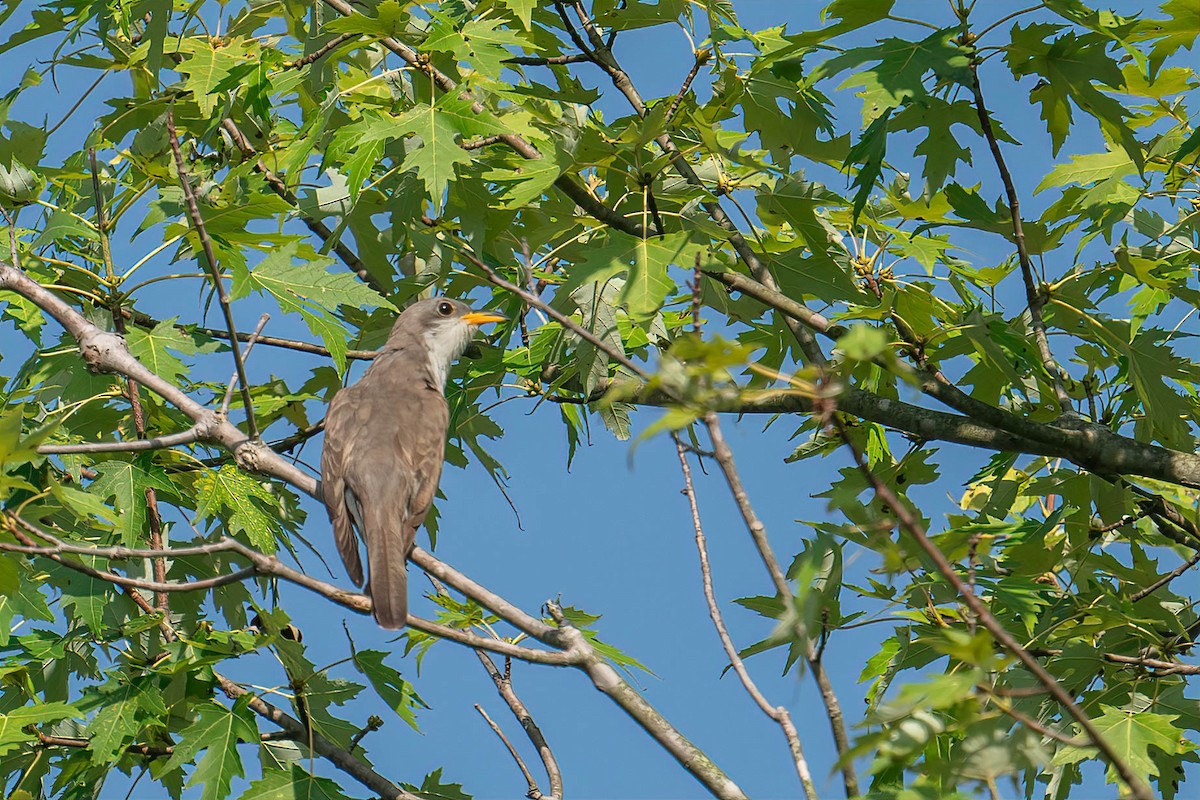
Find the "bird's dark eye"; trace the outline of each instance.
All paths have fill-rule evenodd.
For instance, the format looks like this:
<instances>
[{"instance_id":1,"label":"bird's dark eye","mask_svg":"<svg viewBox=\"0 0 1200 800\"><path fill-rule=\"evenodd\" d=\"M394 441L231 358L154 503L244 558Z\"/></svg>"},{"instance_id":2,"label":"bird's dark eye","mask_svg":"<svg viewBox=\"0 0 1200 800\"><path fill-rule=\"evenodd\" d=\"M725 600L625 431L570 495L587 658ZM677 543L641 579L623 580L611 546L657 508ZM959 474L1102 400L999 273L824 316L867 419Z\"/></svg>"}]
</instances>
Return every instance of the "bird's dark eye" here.
<instances>
[{"instance_id":1,"label":"bird's dark eye","mask_svg":"<svg viewBox=\"0 0 1200 800\"><path fill-rule=\"evenodd\" d=\"M442 301L437 306L437 311L441 316L446 317L450 316L453 310L453 307L451 303L446 301Z\"/></svg>"}]
</instances>

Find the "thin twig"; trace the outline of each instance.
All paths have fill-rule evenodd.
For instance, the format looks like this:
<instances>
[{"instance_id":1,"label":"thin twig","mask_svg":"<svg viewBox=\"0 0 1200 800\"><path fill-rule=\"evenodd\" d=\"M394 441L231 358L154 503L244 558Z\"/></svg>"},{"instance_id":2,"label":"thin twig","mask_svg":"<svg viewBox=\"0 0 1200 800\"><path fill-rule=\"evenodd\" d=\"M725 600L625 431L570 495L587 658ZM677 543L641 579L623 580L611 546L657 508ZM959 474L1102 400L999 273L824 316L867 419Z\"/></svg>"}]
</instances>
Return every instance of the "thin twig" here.
<instances>
[{"instance_id":1,"label":"thin twig","mask_svg":"<svg viewBox=\"0 0 1200 800\"><path fill-rule=\"evenodd\" d=\"M644 381L650 378L648 373L622 353L570 318L553 308L539 297L501 277L495 270L473 254L466 250L455 248L459 256L483 272L491 283L516 295L528 304L541 310L550 317L606 354L609 358L625 367Z\"/></svg>"},{"instance_id":2,"label":"thin twig","mask_svg":"<svg viewBox=\"0 0 1200 800\"><path fill-rule=\"evenodd\" d=\"M1200 552L1196 552L1195 554L1182 564L1170 572L1164 575L1153 583L1133 594L1130 598L1130 602L1135 603L1149 595L1160 588L1167 585L1176 578L1182 575L1188 570L1200 563Z\"/></svg>"},{"instance_id":3,"label":"thin twig","mask_svg":"<svg viewBox=\"0 0 1200 800\"><path fill-rule=\"evenodd\" d=\"M727 657L744 688L761 711L780 726L790 749L793 761L806 797L810 800L817 800L818 796L801 744L798 733L786 708L782 706L773 706L763 695L750 675L726 627L714 591L706 540L701 521L690 466L688 462L685 448L678 434L673 434L685 486L683 493L688 499L699 558L703 589L710 616Z\"/></svg>"},{"instance_id":4,"label":"thin twig","mask_svg":"<svg viewBox=\"0 0 1200 800\"><path fill-rule=\"evenodd\" d=\"M254 414L249 381L246 376L243 356L237 336L237 328L233 317L230 299L220 278L220 272L212 247L212 243L205 226L180 147L172 111L168 109L166 116L168 136L176 167L183 191L185 203L192 226L198 237L212 281L225 321L235 365L235 370L240 384L246 418L247 434L251 440L257 440L259 436Z\"/></svg>"},{"instance_id":5,"label":"thin twig","mask_svg":"<svg viewBox=\"0 0 1200 800\"><path fill-rule=\"evenodd\" d=\"M248 359L253 348L262 330L270 318L269 314L263 312L254 331L248 338L248 343L243 355L243 360ZM237 384L239 376L236 371L230 379L220 407L220 413L227 416L234 390Z\"/></svg>"},{"instance_id":6,"label":"thin twig","mask_svg":"<svg viewBox=\"0 0 1200 800\"><path fill-rule=\"evenodd\" d=\"M544 66L563 65L590 61L590 58L584 53L545 57L525 56L521 56L504 59L504 63L526 66Z\"/></svg>"},{"instance_id":7,"label":"thin twig","mask_svg":"<svg viewBox=\"0 0 1200 800\"><path fill-rule=\"evenodd\" d=\"M123 587L148 591L181 592L201 591L263 575L283 579L321 595L344 607L363 614L370 614L371 602L369 596L349 591L311 577L283 564L276 557L260 552L227 537L204 545L164 549L142 549L122 547L84 547L67 543L9 511L4 517L20 544L0 542L0 550L50 558L68 568ZM232 552L250 561L251 566L223 575L199 581L168 583L129 578L62 557L69 554L112 560L210 555L220 552ZM557 666L572 665L574 657L571 653L537 650L487 638L411 616L407 622L410 627L447 640L531 662ZM48 542L50 546L37 546L27 533ZM538 621L539 633L555 630Z\"/></svg>"},{"instance_id":8,"label":"thin twig","mask_svg":"<svg viewBox=\"0 0 1200 800\"><path fill-rule=\"evenodd\" d=\"M685 78L666 113L663 123L664 128L669 126L683 99L697 75L700 69L709 60L712 51L706 47L695 53L695 58L693 66Z\"/></svg>"},{"instance_id":9,"label":"thin twig","mask_svg":"<svg viewBox=\"0 0 1200 800\"><path fill-rule=\"evenodd\" d=\"M735 464L732 452L722 432L718 416L715 412L710 412L705 415L704 419L713 447L714 458L720 466L735 502L763 563L767 570L779 597L785 601L792 596L792 591L767 538L765 527L754 510Z\"/></svg>"},{"instance_id":10,"label":"thin twig","mask_svg":"<svg viewBox=\"0 0 1200 800\"><path fill-rule=\"evenodd\" d=\"M319 220L299 211L300 219L322 242L325 247L329 247L363 282L382 295L388 295L388 287L376 279L356 253L334 236L334 232ZM234 145L247 158L255 158L254 170L263 176L269 187L278 196L290 205L299 209L299 200L289 188L284 180L273 172L262 159L257 157L257 152L249 140L232 119L226 118L220 123Z\"/></svg>"},{"instance_id":11,"label":"thin twig","mask_svg":"<svg viewBox=\"0 0 1200 800\"><path fill-rule=\"evenodd\" d=\"M473 706L497 736L508 751L527 783L528 789L526 795L531 800L543 800L543 795L532 775L517 751L500 728L478 703Z\"/></svg>"},{"instance_id":12,"label":"thin twig","mask_svg":"<svg viewBox=\"0 0 1200 800\"><path fill-rule=\"evenodd\" d=\"M976 687L991 697L994 704L1004 713L1024 725L1048 738L1071 747L1080 748L1088 747L1089 743L1085 740L1076 739L1068 736L1043 724L1039 721L1021 712L1004 700L1000 693L994 691L988 686L981 684Z\"/></svg>"},{"instance_id":13,"label":"thin twig","mask_svg":"<svg viewBox=\"0 0 1200 800\"><path fill-rule=\"evenodd\" d=\"M1049 343L1043 313L1045 298L1036 283L1033 264L1029 254L1021 219L1020 200L1012 177L1004 158L985 103L978 72L978 61L973 57L970 65L975 108L980 125L1004 187L1010 211L1013 236L1017 249L1030 317L1030 323L1043 366L1052 381L1055 396L1061 411L1065 413L1072 410L1071 399L1064 387L1064 372L1053 356ZM966 20L963 19L963 34L967 35Z\"/></svg>"},{"instance_id":14,"label":"thin twig","mask_svg":"<svg viewBox=\"0 0 1200 800\"><path fill-rule=\"evenodd\" d=\"M548 779L550 793L544 796L542 800L560 800L563 796L563 781L561 771L556 758L539 727L526 706L516 693L511 681L511 659L506 659L504 672L500 671L488 655L481 650L476 649L476 654L484 668L492 679L497 691L525 732L530 742L538 752Z\"/></svg>"},{"instance_id":15,"label":"thin twig","mask_svg":"<svg viewBox=\"0 0 1200 800\"><path fill-rule=\"evenodd\" d=\"M335 37L319 48L308 55L285 64L284 67L288 69L298 69L309 65L322 58L334 49L347 41L358 38L361 34L355 33L345 33Z\"/></svg>"},{"instance_id":16,"label":"thin twig","mask_svg":"<svg viewBox=\"0 0 1200 800\"><path fill-rule=\"evenodd\" d=\"M96 224L111 298L110 313L115 331L122 336L126 335L125 319L120 298L117 289L118 280L112 258L108 219L95 148L89 148L89 159L97 220ZM148 485L144 490L150 547L161 550L164 544L162 520L158 504L156 489ZM147 442L147 430L140 386L136 380L127 377L126 383L137 440ZM155 581L161 583L166 582L167 566L165 558L159 557L153 560L152 567ZM170 605L168 592L155 592L155 605L165 617L169 615Z\"/></svg>"},{"instance_id":17,"label":"thin twig","mask_svg":"<svg viewBox=\"0 0 1200 800\"><path fill-rule=\"evenodd\" d=\"M42 454L72 454L122 452L141 452L160 449L164 449L197 442L200 437L197 428L194 426L185 431L149 438L121 441L111 441L56 445L52 444L38 446L38 452Z\"/></svg>"},{"instance_id":18,"label":"thin twig","mask_svg":"<svg viewBox=\"0 0 1200 800\"><path fill-rule=\"evenodd\" d=\"M648 113L645 103L629 75L621 68L608 43L601 37L580 3L575 3L576 11L579 15L585 31L595 47L594 52L581 47L583 52L591 52L593 62L608 74L615 88L624 95L636 113L643 118ZM729 243L757 281L772 290L779 291L779 286L765 261L754 250L717 200L701 200L702 206L714 222L726 232ZM703 188L705 184L665 130L654 140L669 158L673 167L689 184ZM783 321L789 329L807 360L815 366L823 367L827 360L811 332L793 319L785 317ZM566 21L569 35L574 26ZM575 33L573 41L579 36Z\"/></svg>"}]
</instances>

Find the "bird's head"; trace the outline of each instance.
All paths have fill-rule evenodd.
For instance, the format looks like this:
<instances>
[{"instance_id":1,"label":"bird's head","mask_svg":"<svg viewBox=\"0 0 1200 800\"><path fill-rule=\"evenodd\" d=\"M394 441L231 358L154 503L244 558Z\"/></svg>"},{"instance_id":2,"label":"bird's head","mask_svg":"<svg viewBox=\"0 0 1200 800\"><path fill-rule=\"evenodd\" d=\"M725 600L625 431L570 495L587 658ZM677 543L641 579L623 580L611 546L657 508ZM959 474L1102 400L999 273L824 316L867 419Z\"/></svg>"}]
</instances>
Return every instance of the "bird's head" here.
<instances>
[{"instance_id":1,"label":"bird's head","mask_svg":"<svg viewBox=\"0 0 1200 800\"><path fill-rule=\"evenodd\" d=\"M442 297L436 297L419 301L405 309L398 318L389 337L389 342L414 341L427 351L429 366L439 386L444 386L451 363L462 354L469 344L473 335L482 324L504 321L508 318L499 312L488 310L479 311L460 301Z\"/></svg>"}]
</instances>

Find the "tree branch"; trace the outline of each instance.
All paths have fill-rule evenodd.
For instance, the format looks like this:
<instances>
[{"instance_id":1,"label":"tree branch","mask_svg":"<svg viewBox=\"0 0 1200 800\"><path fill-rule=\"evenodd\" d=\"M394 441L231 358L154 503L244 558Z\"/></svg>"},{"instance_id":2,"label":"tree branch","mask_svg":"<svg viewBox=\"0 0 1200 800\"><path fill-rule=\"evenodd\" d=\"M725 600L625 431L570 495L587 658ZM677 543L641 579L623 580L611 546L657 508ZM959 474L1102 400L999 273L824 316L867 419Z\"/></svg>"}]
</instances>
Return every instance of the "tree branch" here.
<instances>
[{"instance_id":1,"label":"tree branch","mask_svg":"<svg viewBox=\"0 0 1200 800\"><path fill-rule=\"evenodd\" d=\"M180 147L172 110L168 109L166 116L168 136L176 167L183 191L186 207L191 224L198 237L220 306L226 323L237 376L241 386L248 435L251 440L258 440L258 432L254 414L249 382L246 376L244 364L229 297L222 282L210 239L204 224Z\"/></svg>"},{"instance_id":2,"label":"tree branch","mask_svg":"<svg viewBox=\"0 0 1200 800\"><path fill-rule=\"evenodd\" d=\"M1020 201L1013 179L1005 161L985 103L978 73L978 59L973 55L970 62L971 78L974 104L981 127L1005 190L1011 214L1014 241L1016 245L1025 289L1032 330L1043 366L1052 381L1054 391L1060 410L1064 413L1072 413L1071 399L1064 387L1064 372L1055 359L1049 345L1043 314L1045 299L1035 281L1034 268L1026 244L1020 210ZM965 17L963 23L964 38L967 33Z\"/></svg>"},{"instance_id":3,"label":"tree branch","mask_svg":"<svg viewBox=\"0 0 1200 800\"><path fill-rule=\"evenodd\" d=\"M623 70L612 52L610 45L601 38L592 22L579 6L577 10L584 28L595 49L592 61L609 75L615 88L622 93L639 116L644 117L647 112L646 105L628 74ZM716 198L702 200L702 205L712 220L726 233L731 246L756 279L765 286L778 292L779 286L769 268L753 249ZM654 140L670 159L672 166L689 184L707 190L702 181L675 144L669 132L665 130ZM819 367L827 363L824 354L810 332L792 318L785 317L783 321L791 332L808 362Z\"/></svg>"},{"instance_id":4,"label":"tree branch","mask_svg":"<svg viewBox=\"0 0 1200 800\"><path fill-rule=\"evenodd\" d=\"M474 708L483 718L500 740L507 750L525 779L528 787L526 795L531 800L543 800L544 796L526 765L507 737L499 727L479 704L475 704Z\"/></svg>"},{"instance_id":5,"label":"tree branch","mask_svg":"<svg viewBox=\"0 0 1200 800\"><path fill-rule=\"evenodd\" d=\"M244 353L243 361L247 360L264 326L270 318L268 313L262 314L254 332L249 336L247 347ZM238 375L236 371L230 379L220 407L220 415L227 416L231 402L234 389L238 381Z\"/></svg>"},{"instance_id":6,"label":"tree branch","mask_svg":"<svg viewBox=\"0 0 1200 800\"><path fill-rule=\"evenodd\" d=\"M542 796L542 800L561 800L563 796L563 779L558 763L540 728L513 688L511 677L511 661L506 658L504 673L500 671L489 656L481 650L476 649L475 653L492 680L499 694L522 727L531 743L538 752L548 779L550 794ZM531 788L536 788L536 784L530 779Z\"/></svg>"},{"instance_id":7,"label":"tree branch","mask_svg":"<svg viewBox=\"0 0 1200 800\"><path fill-rule=\"evenodd\" d=\"M332 250L362 281L380 294L385 296L389 294L388 288L374 277L356 253L334 237L334 233L323 223L303 213L297 213L301 220L327 247L332 241ZM298 209L299 201L287 186L285 181L273 172L258 155L256 149L232 119L226 118L221 124L235 146L247 158L255 158L254 170L263 176L270 188L283 200Z\"/></svg>"},{"instance_id":8,"label":"tree branch","mask_svg":"<svg viewBox=\"0 0 1200 800\"><path fill-rule=\"evenodd\" d=\"M710 616L727 657L747 693L764 714L778 724L783 732L791 753L793 762L806 796L810 800L817 800L818 796L802 747L798 732L793 723L790 714L784 706L772 706L758 688L749 673L726 627L714 591L706 540L701 521L690 467L687 461L686 451L677 433L673 435L685 484L683 493L688 499L693 525L701 572L703 590ZM848 797L855 797L858 793L855 780L852 792L850 783L846 788Z\"/></svg>"},{"instance_id":9,"label":"tree branch","mask_svg":"<svg viewBox=\"0 0 1200 800\"><path fill-rule=\"evenodd\" d=\"M570 176L564 174L555 179L554 185L588 214L610 226L640 238L644 233L642 226L612 211ZM434 67L431 63L413 48L393 37L384 37L379 41L383 46L398 56L411 67L429 76L442 92L455 93L469 102L472 113L483 114L485 109L482 103L467 93L458 91L458 85L454 80ZM536 147L517 134L503 134L500 139L519 155L528 160L538 160L543 157ZM324 0L328 5L345 17L359 13L345 0Z\"/></svg>"}]
</instances>

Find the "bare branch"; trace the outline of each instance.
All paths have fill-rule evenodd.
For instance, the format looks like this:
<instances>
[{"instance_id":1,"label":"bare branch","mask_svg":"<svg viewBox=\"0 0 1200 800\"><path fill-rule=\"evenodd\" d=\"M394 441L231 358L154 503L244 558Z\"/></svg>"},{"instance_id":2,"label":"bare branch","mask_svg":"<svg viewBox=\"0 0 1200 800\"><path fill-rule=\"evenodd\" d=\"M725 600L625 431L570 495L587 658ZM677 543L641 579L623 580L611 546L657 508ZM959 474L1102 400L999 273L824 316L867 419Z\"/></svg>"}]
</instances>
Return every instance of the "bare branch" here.
<instances>
[{"instance_id":1,"label":"bare branch","mask_svg":"<svg viewBox=\"0 0 1200 800\"><path fill-rule=\"evenodd\" d=\"M251 352L259 336L265 325L270 318L269 314L265 313L261 316L254 332L248 337L248 344L243 355L243 361L249 358ZM231 401L234 389L238 381L238 374L236 371L230 378L220 409L220 413L224 416L227 416Z\"/></svg>"},{"instance_id":2,"label":"bare branch","mask_svg":"<svg viewBox=\"0 0 1200 800\"><path fill-rule=\"evenodd\" d=\"M588 675L595 687L619 706L713 795L720 800L745 800L746 795L708 756L680 732L635 689L622 679L614 667L598 653L584 635L566 620L556 603L547 603L546 608L559 627L555 630L565 643L569 651L578 654L580 661L575 665Z\"/></svg>"},{"instance_id":3,"label":"bare branch","mask_svg":"<svg viewBox=\"0 0 1200 800\"><path fill-rule=\"evenodd\" d=\"M544 57L534 57L524 56L505 59L503 63L527 66L544 66L563 65L589 61L588 55L583 54L571 54L567 55Z\"/></svg>"},{"instance_id":4,"label":"bare branch","mask_svg":"<svg viewBox=\"0 0 1200 800\"><path fill-rule=\"evenodd\" d=\"M1196 552L1195 554L1182 564L1173 570L1146 587L1133 594L1130 598L1130 602L1134 603L1148 596L1157 590L1167 585L1176 578L1180 577L1188 570L1200 563L1200 552Z\"/></svg>"},{"instance_id":5,"label":"bare branch","mask_svg":"<svg viewBox=\"0 0 1200 800\"><path fill-rule=\"evenodd\" d=\"M233 317L230 299L222 281L210 238L205 227L180 147L172 110L168 109L166 116L168 136L176 167L183 191L187 211L193 228L198 236L217 297L226 323L237 376L241 386L248 435L251 440L258 440L258 431L254 415L249 382L245 373L244 360L237 336L237 328Z\"/></svg>"},{"instance_id":6,"label":"bare branch","mask_svg":"<svg viewBox=\"0 0 1200 800\"><path fill-rule=\"evenodd\" d=\"M322 58L334 49L348 41L359 38L361 34L355 33L344 33L333 38L328 42L313 52L308 54L303 57L287 63L284 66L289 69L298 69L309 65Z\"/></svg>"},{"instance_id":7,"label":"bare branch","mask_svg":"<svg viewBox=\"0 0 1200 800\"><path fill-rule=\"evenodd\" d=\"M511 661L506 659L504 672L502 673L487 654L477 649L476 654L484 668L492 679L499 694L524 730L531 743L537 750L548 778L550 793L543 796L543 800L560 800L563 796L563 779L558 763L541 730L524 704L514 690L511 678Z\"/></svg>"},{"instance_id":8,"label":"bare branch","mask_svg":"<svg viewBox=\"0 0 1200 800\"><path fill-rule=\"evenodd\" d=\"M717 415L711 412L703 417L713 446L714 457L720 466L735 502L778 594L780 598L785 600L792 596L792 591L767 538L765 527L753 509L733 459L733 455L723 435Z\"/></svg>"},{"instance_id":9,"label":"bare branch","mask_svg":"<svg viewBox=\"0 0 1200 800\"><path fill-rule=\"evenodd\" d=\"M37 448L40 454L88 454L118 452L140 452L167 448L196 443L200 437L200 431L194 426L188 430L156 437L123 441L113 441L58 445L54 444L42 445Z\"/></svg>"},{"instance_id":10,"label":"bare branch","mask_svg":"<svg viewBox=\"0 0 1200 800\"><path fill-rule=\"evenodd\" d=\"M668 109L663 122L664 127L669 127L673 118L686 94L701 68L711 58L711 50L706 48L695 52L695 60L692 68L687 75Z\"/></svg>"},{"instance_id":11,"label":"bare branch","mask_svg":"<svg viewBox=\"0 0 1200 800\"><path fill-rule=\"evenodd\" d=\"M711 411L703 418L713 445L713 456L720 467L741 515L780 598L786 602L793 594L783 570L780 566L767 537L765 527L754 510L735 464L732 452L725 439L717 415ZM848 755L850 746L840 702L820 662L821 654L814 647L809 647L805 657L815 673L834 741L840 757L844 759L842 767L843 781L848 797L859 795L857 776Z\"/></svg>"},{"instance_id":12,"label":"bare branch","mask_svg":"<svg viewBox=\"0 0 1200 800\"><path fill-rule=\"evenodd\" d=\"M781 727L790 749L793 761L806 796L810 800L817 800L818 796L802 747L798 733L785 706L772 706L758 688L749 673L725 625L714 591L706 540L701 521L690 466L687 461L686 451L677 433L673 435L685 484L683 494L688 498L699 558L703 589L710 616L727 657L744 688L758 707L771 719ZM847 785L847 795L852 798L858 794L856 785L853 792Z\"/></svg>"},{"instance_id":13,"label":"bare branch","mask_svg":"<svg viewBox=\"0 0 1200 800\"><path fill-rule=\"evenodd\" d=\"M474 707L498 737L510 754L527 783L528 789L526 795L531 800L543 800L544 797L535 780L517 751L500 728L479 704L475 704Z\"/></svg>"}]
</instances>

